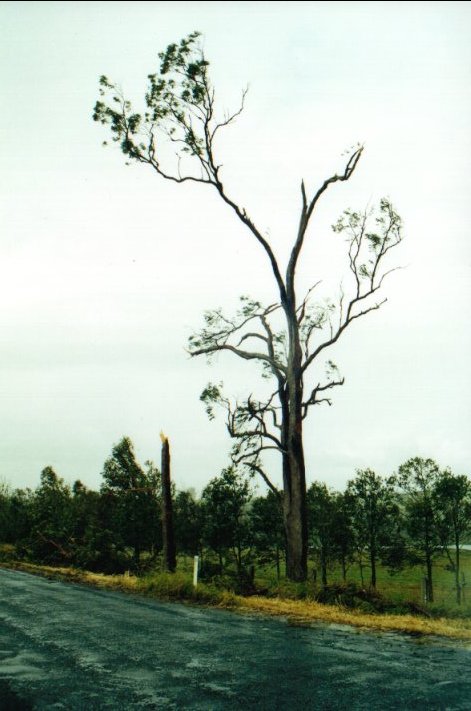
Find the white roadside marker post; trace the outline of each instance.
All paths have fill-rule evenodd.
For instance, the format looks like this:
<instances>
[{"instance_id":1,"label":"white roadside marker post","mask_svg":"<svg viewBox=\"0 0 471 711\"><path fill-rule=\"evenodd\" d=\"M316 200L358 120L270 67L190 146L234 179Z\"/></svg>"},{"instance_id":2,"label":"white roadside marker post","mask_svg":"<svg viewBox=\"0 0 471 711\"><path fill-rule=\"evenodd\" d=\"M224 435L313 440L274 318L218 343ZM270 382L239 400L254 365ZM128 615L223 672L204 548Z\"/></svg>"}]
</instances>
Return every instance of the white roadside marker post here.
<instances>
[{"instance_id":1,"label":"white roadside marker post","mask_svg":"<svg viewBox=\"0 0 471 711\"><path fill-rule=\"evenodd\" d=\"M197 587L198 579L198 566L199 558L196 554L196 556L194 556L194 560L193 579L193 585L195 589Z\"/></svg>"}]
</instances>

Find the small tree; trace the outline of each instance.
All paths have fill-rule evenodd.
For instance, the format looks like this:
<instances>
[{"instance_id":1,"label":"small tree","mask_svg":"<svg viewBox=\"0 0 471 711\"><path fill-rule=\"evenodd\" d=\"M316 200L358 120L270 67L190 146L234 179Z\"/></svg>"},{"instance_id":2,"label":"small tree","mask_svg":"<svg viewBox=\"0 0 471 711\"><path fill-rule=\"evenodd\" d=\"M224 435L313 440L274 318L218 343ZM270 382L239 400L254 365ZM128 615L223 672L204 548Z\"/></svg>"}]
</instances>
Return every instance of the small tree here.
<instances>
[{"instance_id":1,"label":"small tree","mask_svg":"<svg viewBox=\"0 0 471 711\"><path fill-rule=\"evenodd\" d=\"M89 489L78 479L73 483L71 504L72 526L73 562L80 567L101 572L122 572L118 560L125 561L124 542L116 540L116 535L106 524L110 511L104 516L107 500L107 496L96 491Z\"/></svg>"},{"instance_id":2,"label":"small tree","mask_svg":"<svg viewBox=\"0 0 471 711\"><path fill-rule=\"evenodd\" d=\"M333 497L332 504L333 509L331 526L333 543L336 555L341 565L343 583L347 581L347 568L353 559L354 551L354 534L352 524L350 508L347 498L344 493L338 492L333 492L332 497Z\"/></svg>"},{"instance_id":3,"label":"small tree","mask_svg":"<svg viewBox=\"0 0 471 711\"><path fill-rule=\"evenodd\" d=\"M395 525L398 514L398 508L392 480L384 480L371 470L357 470L356 478L348 482L346 495L350 506L352 524L358 553L360 557L366 552L369 562L371 574L370 583L372 588L376 588L377 580L377 565L381 558L387 551L394 537Z\"/></svg>"},{"instance_id":4,"label":"small tree","mask_svg":"<svg viewBox=\"0 0 471 711\"><path fill-rule=\"evenodd\" d=\"M51 466L46 466L41 473L39 487L35 490L32 509L33 520L32 533L32 543L33 555L38 559L50 562L69 562L72 555L71 547L72 525L71 494L70 487L59 477Z\"/></svg>"},{"instance_id":5,"label":"small tree","mask_svg":"<svg viewBox=\"0 0 471 711\"><path fill-rule=\"evenodd\" d=\"M189 491L178 491L175 497L173 510L176 548L179 553L192 556L201 555L202 520L200 503L195 498L194 492Z\"/></svg>"},{"instance_id":6,"label":"small tree","mask_svg":"<svg viewBox=\"0 0 471 711\"><path fill-rule=\"evenodd\" d=\"M303 422L312 406L329 401L326 393L344 382L333 363L329 361L325 381L308 383L308 370L320 361L354 321L381 306L386 299L376 300L384 279L390 270L382 270L387 254L401 241L401 219L388 199L381 200L378 210L362 212L347 210L334 227L334 231L346 236L348 260L351 274L351 288L347 291L342 288L336 304L332 300L313 302L312 295L318 281L301 298L296 289L296 273L300 256L313 215L323 195L332 185L348 181L357 167L364 149L359 145L351 150L342 169L324 180L317 190L309 191L301 180L301 206L297 231L293 235L291 252L284 270L263 230L256 226L245 208L232 197L224 178L217 145L220 134L243 112L245 92L238 110L219 117L209 73L209 65L199 41L196 31L159 54L160 71L150 74L144 113L135 112L117 85L103 75L100 80L101 99L95 104L94 119L110 126L112 136L129 160L136 161L152 169L162 178L177 183L192 182L207 186L214 190L264 251L277 288L278 302L265 306L253 299L244 299L242 309L230 318L217 309L206 314L204 328L190 339L189 351L192 356L207 355L223 350L245 360L257 361L273 381L274 389L267 399L248 398L242 403L231 404L212 386L206 389L203 397L209 403L216 400L227 406L229 433L237 441L233 460L260 474L271 489L276 490L263 467L261 456L266 449L275 449L281 455L283 482L283 509L286 538L287 576L294 580L305 580L307 572L307 539L306 483L303 436Z\"/></svg>"},{"instance_id":7,"label":"small tree","mask_svg":"<svg viewBox=\"0 0 471 711\"><path fill-rule=\"evenodd\" d=\"M419 559L425 566L426 578L426 596L428 601L433 602L434 598L433 581L433 560L442 549L435 495L435 491L440 475L439 467L433 460L416 457L410 459L399 467L397 480L405 495L406 527L412 548L417 552Z\"/></svg>"},{"instance_id":8,"label":"small tree","mask_svg":"<svg viewBox=\"0 0 471 711\"><path fill-rule=\"evenodd\" d=\"M157 470L150 464L146 473L136 460L132 441L127 437L123 437L121 441L113 447L112 454L104 463L102 492L108 499L112 514L109 521L124 544L133 548L133 560L135 567L139 566L141 553L144 548L151 546L155 535L155 528L159 518L157 488L159 484Z\"/></svg>"},{"instance_id":9,"label":"small tree","mask_svg":"<svg viewBox=\"0 0 471 711\"><path fill-rule=\"evenodd\" d=\"M0 541L3 542L8 543L12 542L11 538L13 529L11 503L12 493L11 488L7 482L3 480L0 480Z\"/></svg>"},{"instance_id":10,"label":"small tree","mask_svg":"<svg viewBox=\"0 0 471 711\"><path fill-rule=\"evenodd\" d=\"M449 469L440 473L433 493L434 507L436 511L442 544L451 562L455 578L456 594L456 599L458 606L462 601L462 587L461 572L460 549L466 538L471 532L471 482L466 475L454 475ZM453 549L454 556L451 560L449 548L450 543Z\"/></svg>"},{"instance_id":11,"label":"small tree","mask_svg":"<svg viewBox=\"0 0 471 711\"><path fill-rule=\"evenodd\" d=\"M279 582L281 575L281 562L285 548L285 537L282 512L282 504L280 496L269 490L265 497L258 497L253 500L249 511L251 536L258 560L261 564L274 563L276 567L277 578Z\"/></svg>"},{"instance_id":12,"label":"small tree","mask_svg":"<svg viewBox=\"0 0 471 711\"><path fill-rule=\"evenodd\" d=\"M307 492L307 499L309 522L310 543L313 549L318 555L320 564L322 585L327 587L327 573L328 565L333 562L336 553L335 548L334 528L336 523L335 516L335 502L334 495L324 483L317 482L313 482Z\"/></svg>"},{"instance_id":13,"label":"small tree","mask_svg":"<svg viewBox=\"0 0 471 711\"><path fill-rule=\"evenodd\" d=\"M10 535L9 542L15 543L17 551L24 553L31 539L34 516L34 512L35 494L28 488L26 489L15 489L11 494L9 501L9 527Z\"/></svg>"},{"instance_id":14,"label":"small tree","mask_svg":"<svg viewBox=\"0 0 471 711\"><path fill-rule=\"evenodd\" d=\"M222 471L220 476L212 479L202 492L201 500L203 524L203 538L206 543L218 556L220 573L223 574L225 558L229 555L235 562L238 574L242 573L245 561L251 542L248 513L248 505L252 497L249 482L236 470L232 467Z\"/></svg>"}]
</instances>

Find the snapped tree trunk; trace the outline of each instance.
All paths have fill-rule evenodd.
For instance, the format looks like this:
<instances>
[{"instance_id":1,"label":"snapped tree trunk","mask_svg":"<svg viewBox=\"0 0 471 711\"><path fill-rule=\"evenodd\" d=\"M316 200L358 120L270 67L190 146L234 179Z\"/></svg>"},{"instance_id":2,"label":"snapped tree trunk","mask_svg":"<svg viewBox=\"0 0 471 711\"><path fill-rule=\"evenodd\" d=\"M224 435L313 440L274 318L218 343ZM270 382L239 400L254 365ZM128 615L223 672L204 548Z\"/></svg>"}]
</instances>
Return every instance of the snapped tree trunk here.
<instances>
[{"instance_id":1,"label":"snapped tree trunk","mask_svg":"<svg viewBox=\"0 0 471 711\"><path fill-rule=\"evenodd\" d=\"M169 442L166 436L161 433L162 446L161 457L162 500L162 526L163 548L163 569L169 572L175 572L176 566L176 555L173 525L173 518L170 467L170 455Z\"/></svg>"}]
</instances>

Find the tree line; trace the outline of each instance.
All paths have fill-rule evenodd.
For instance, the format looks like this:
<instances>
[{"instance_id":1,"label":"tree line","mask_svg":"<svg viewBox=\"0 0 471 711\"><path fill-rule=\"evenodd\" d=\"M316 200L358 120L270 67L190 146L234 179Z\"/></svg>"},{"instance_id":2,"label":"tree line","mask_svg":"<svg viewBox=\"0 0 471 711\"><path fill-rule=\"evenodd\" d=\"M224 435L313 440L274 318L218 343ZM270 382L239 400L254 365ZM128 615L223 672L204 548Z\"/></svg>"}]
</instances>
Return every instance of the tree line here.
<instances>
[{"instance_id":1,"label":"tree line","mask_svg":"<svg viewBox=\"0 0 471 711\"><path fill-rule=\"evenodd\" d=\"M471 480L466 476L453 474L449 469L441 470L432 459L412 458L400 466L394 475L383 478L370 469L358 470L343 492L335 491L322 482L313 482L307 490L310 571L320 585L327 586L333 567L340 567L343 582L347 582L351 566L358 566L363 586L376 587L378 565L394 570L418 564L424 568L427 601L433 601L434 562L445 553L454 576L457 602L462 601L461 546L471 537ZM102 470L102 483L98 491L90 489L78 480L70 487L50 466L43 469L37 489L13 489L5 483L0 488L0 541L14 545L18 556L46 564L72 565L103 573L116 573L132 570L139 573L158 566L162 551L161 496L161 473L152 461L137 462L132 441L125 436L113 449ZM270 489L263 495L256 495L251 479L232 466L210 481L198 497L193 490L178 490L172 485L174 537L179 558L198 555L202 562L202 576L236 581L240 589L251 589L255 569L272 568L279 580L286 574L286 543L281 494Z\"/></svg>"}]
</instances>

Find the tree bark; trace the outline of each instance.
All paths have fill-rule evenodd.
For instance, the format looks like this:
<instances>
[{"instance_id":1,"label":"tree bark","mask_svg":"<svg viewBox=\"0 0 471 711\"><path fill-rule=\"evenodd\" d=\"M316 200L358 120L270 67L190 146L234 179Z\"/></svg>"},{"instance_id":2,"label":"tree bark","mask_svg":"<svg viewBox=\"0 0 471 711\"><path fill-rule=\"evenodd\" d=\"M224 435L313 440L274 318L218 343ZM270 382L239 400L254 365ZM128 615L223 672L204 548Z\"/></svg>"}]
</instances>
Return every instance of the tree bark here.
<instances>
[{"instance_id":1,"label":"tree bark","mask_svg":"<svg viewBox=\"0 0 471 711\"><path fill-rule=\"evenodd\" d=\"M287 550L287 577L294 581L305 581L307 577L308 531L306 493L306 483L302 426L302 381L299 368L291 366L288 370L287 385L288 396L287 400L288 410L288 416L284 418L285 431L283 440L286 451L283 457L283 479L284 487L283 508Z\"/></svg>"},{"instance_id":2,"label":"tree bark","mask_svg":"<svg viewBox=\"0 0 471 711\"><path fill-rule=\"evenodd\" d=\"M287 281L288 300L283 304L288 328L289 344L286 375L285 397L283 404L283 418L282 441L285 452L283 456L283 485L284 492L283 505L287 547L287 577L294 581L305 581L307 577L308 531L306 492L306 482L302 427L303 423L302 403L303 399L302 357L296 309L296 302L294 290L294 273Z\"/></svg>"},{"instance_id":3,"label":"tree bark","mask_svg":"<svg viewBox=\"0 0 471 711\"><path fill-rule=\"evenodd\" d=\"M176 555L173 525L173 517L171 487L170 466L170 455L169 442L166 436L161 434L162 445L161 458L162 498L162 525L163 547L163 569L169 572L175 572L176 566Z\"/></svg>"}]
</instances>

